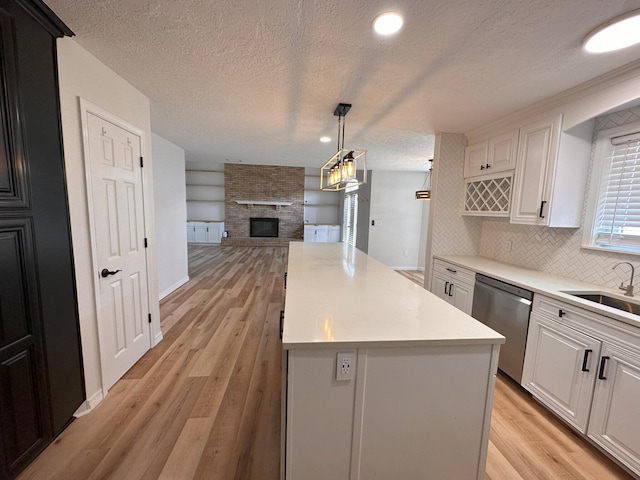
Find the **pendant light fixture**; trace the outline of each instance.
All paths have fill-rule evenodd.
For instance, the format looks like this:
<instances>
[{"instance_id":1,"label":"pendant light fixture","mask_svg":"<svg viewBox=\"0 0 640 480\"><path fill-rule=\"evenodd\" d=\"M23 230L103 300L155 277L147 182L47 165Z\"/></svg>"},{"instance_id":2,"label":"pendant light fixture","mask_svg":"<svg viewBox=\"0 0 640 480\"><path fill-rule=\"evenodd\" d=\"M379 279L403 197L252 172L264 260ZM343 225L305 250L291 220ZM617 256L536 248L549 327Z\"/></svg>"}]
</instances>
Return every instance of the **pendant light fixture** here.
<instances>
[{"instance_id":1,"label":"pendant light fixture","mask_svg":"<svg viewBox=\"0 0 640 480\"><path fill-rule=\"evenodd\" d=\"M421 189L416 191L415 196L417 200L429 200L431 197L431 183L432 179L433 159L429 159L429 167L425 181Z\"/></svg>"},{"instance_id":2,"label":"pendant light fixture","mask_svg":"<svg viewBox=\"0 0 640 480\"><path fill-rule=\"evenodd\" d=\"M360 185L366 183L366 150L361 150L349 149L344 147L344 141L345 123L344 118L351 108L351 104L340 103L334 111L334 116L338 116L338 133L337 152L321 167L320 178L320 189L326 191L337 191L349 188L355 188ZM358 178L358 170L362 171L361 178Z\"/></svg>"}]
</instances>

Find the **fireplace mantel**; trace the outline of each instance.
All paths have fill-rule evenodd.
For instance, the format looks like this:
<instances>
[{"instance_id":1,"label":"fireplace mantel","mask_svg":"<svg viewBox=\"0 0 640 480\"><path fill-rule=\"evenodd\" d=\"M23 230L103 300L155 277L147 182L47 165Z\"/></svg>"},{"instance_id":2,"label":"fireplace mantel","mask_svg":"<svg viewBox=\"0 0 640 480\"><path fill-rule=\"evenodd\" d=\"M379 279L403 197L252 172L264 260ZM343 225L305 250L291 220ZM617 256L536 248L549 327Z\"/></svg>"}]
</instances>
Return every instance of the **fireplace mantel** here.
<instances>
[{"instance_id":1,"label":"fireplace mantel","mask_svg":"<svg viewBox=\"0 0 640 480\"><path fill-rule=\"evenodd\" d=\"M247 200L235 200L236 203L242 205L247 205L249 209L251 206L258 205L262 205L273 206L277 209L283 206L290 206L294 202L286 201L269 201Z\"/></svg>"}]
</instances>

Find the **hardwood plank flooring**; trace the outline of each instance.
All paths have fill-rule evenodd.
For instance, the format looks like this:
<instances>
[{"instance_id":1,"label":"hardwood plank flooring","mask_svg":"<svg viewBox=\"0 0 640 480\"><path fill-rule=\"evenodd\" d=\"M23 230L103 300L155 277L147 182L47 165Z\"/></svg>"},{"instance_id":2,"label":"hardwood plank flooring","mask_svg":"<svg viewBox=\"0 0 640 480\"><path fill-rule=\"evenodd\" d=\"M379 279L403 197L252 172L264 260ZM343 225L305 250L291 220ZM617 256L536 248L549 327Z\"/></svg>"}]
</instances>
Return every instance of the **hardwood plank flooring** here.
<instances>
[{"instance_id":1,"label":"hardwood plank flooring","mask_svg":"<svg viewBox=\"0 0 640 480\"><path fill-rule=\"evenodd\" d=\"M190 281L161 302L163 341L144 356L110 391L108 396L89 414L76 420L22 474L18 479L57 480L113 479L214 480L275 480L279 478L281 367L281 344L279 340L279 313L284 303L283 276L286 267L287 247L243 247L189 246ZM499 376L496 389L487 471L487 480L618 479L631 478L617 466L540 407L518 386ZM421 272L412 271L408 277L422 285Z\"/></svg>"}]
</instances>

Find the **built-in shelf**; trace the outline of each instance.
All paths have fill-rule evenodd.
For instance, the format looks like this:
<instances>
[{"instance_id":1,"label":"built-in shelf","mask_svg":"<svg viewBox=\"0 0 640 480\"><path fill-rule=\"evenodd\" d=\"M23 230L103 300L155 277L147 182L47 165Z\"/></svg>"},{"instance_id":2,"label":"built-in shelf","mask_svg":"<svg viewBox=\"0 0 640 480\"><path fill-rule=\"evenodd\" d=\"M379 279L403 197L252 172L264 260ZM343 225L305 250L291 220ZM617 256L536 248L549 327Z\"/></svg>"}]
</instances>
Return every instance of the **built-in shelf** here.
<instances>
[{"instance_id":1,"label":"built-in shelf","mask_svg":"<svg viewBox=\"0 0 640 480\"><path fill-rule=\"evenodd\" d=\"M263 205L279 207L282 206L290 206L294 202L286 201L267 201L247 200L235 200L236 204L252 206L255 205Z\"/></svg>"},{"instance_id":2,"label":"built-in shelf","mask_svg":"<svg viewBox=\"0 0 640 480\"><path fill-rule=\"evenodd\" d=\"M308 203L304 203L304 206L307 207L330 207L334 208L339 207L339 204L322 204Z\"/></svg>"},{"instance_id":3,"label":"built-in shelf","mask_svg":"<svg viewBox=\"0 0 640 480\"><path fill-rule=\"evenodd\" d=\"M186 199L187 202L197 202L216 203L224 203L224 201L222 200L212 200L194 199Z\"/></svg>"}]
</instances>

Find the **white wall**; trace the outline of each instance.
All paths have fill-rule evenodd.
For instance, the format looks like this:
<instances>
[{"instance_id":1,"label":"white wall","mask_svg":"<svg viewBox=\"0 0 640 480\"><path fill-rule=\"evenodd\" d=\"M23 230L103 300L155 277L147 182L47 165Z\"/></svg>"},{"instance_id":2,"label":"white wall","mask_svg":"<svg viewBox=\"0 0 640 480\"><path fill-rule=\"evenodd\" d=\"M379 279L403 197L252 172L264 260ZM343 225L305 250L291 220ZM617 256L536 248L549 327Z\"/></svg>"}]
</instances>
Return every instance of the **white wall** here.
<instances>
[{"instance_id":1,"label":"white wall","mask_svg":"<svg viewBox=\"0 0 640 480\"><path fill-rule=\"evenodd\" d=\"M419 265L421 229L421 224L425 202L415 200L415 192L424 184L424 173L420 172L388 171L374 171L371 180L371 191L368 254L390 267L395 268L418 269ZM375 221L375 225L370 224Z\"/></svg>"},{"instance_id":2,"label":"white wall","mask_svg":"<svg viewBox=\"0 0 640 480\"><path fill-rule=\"evenodd\" d=\"M188 273L188 259L186 229L187 212L186 207L185 153L183 149L156 134L152 134L152 148L154 167L154 174L153 179L154 191L156 230L156 244L158 276L158 287L161 299L166 296L189 280Z\"/></svg>"},{"instance_id":3,"label":"white wall","mask_svg":"<svg viewBox=\"0 0 640 480\"><path fill-rule=\"evenodd\" d=\"M142 148L145 161L143 178L153 179L151 152L150 100L82 48L71 38L58 39L58 57L60 100L64 151L76 276L78 304L87 398L92 402L99 401L102 393L102 384L95 301L94 296L94 281L96 277L93 266L83 148L83 138L80 115L79 96L144 131ZM150 305L152 317L152 335L156 342L161 339L155 254L153 207L153 182L146 182L144 191L146 232L149 239Z\"/></svg>"}]
</instances>

